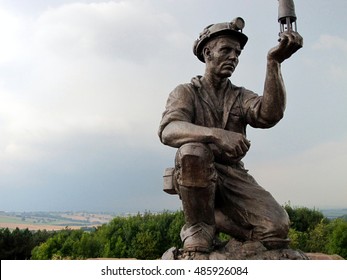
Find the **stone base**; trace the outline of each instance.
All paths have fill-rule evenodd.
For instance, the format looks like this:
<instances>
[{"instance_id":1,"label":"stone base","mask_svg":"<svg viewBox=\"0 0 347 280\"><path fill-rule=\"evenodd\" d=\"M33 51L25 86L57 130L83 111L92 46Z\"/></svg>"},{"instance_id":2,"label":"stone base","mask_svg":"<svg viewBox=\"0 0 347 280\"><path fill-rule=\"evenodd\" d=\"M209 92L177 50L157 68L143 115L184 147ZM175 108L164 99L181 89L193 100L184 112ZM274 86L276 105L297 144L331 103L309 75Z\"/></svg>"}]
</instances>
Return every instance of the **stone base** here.
<instances>
[{"instance_id":1,"label":"stone base","mask_svg":"<svg viewBox=\"0 0 347 280\"><path fill-rule=\"evenodd\" d=\"M308 256L303 253L303 252L290 249L279 249L269 250L263 246L262 242L256 241L247 241L243 243L238 241L232 238L230 241L217 247L213 251L209 253L193 252L184 252L183 249L171 248L164 253L162 257L163 260L309 260Z\"/></svg>"},{"instance_id":2,"label":"stone base","mask_svg":"<svg viewBox=\"0 0 347 280\"><path fill-rule=\"evenodd\" d=\"M321 253L305 253L311 261L312 260L346 260L340 256L335 254L333 255L329 255Z\"/></svg>"}]
</instances>

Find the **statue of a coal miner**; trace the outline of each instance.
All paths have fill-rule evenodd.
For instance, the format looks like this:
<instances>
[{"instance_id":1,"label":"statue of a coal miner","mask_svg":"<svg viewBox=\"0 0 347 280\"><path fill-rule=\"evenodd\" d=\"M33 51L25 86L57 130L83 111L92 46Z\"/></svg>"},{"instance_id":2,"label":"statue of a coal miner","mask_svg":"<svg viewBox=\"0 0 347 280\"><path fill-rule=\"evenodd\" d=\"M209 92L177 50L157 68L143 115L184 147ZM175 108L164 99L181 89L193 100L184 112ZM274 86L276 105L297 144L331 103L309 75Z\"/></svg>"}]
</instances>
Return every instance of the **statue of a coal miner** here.
<instances>
[{"instance_id":1,"label":"statue of a coal miner","mask_svg":"<svg viewBox=\"0 0 347 280\"><path fill-rule=\"evenodd\" d=\"M237 18L230 22L213 24L206 27L195 42L193 49L194 55L205 64L205 75L192 78L190 83L178 85L170 94L160 123L159 136L163 144L178 148L175 159L175 167L166 171L164 187L168 193L177 193L181 200L185 218L185 224L181 231L184 252L199 252L206 253L213 250L217 232L223 232L240 241L259 241L268 249L285 248L288 243L289 218L282 206L278 204L271 194L258 184L245 168L242 159L250 149L250 142L245 135L247 125L257 128L271 128L283 118L286 101L286 93L281 73L281 63L302 47L303 39L296 31L288 30L281 32L278 45L269 51L267 57L267 65L263 96L259 95L248 89L234 85L229 79L237 67L241 53L249 38L242 32L245 23L242 18Z\"/></svg>"}]
</instances>

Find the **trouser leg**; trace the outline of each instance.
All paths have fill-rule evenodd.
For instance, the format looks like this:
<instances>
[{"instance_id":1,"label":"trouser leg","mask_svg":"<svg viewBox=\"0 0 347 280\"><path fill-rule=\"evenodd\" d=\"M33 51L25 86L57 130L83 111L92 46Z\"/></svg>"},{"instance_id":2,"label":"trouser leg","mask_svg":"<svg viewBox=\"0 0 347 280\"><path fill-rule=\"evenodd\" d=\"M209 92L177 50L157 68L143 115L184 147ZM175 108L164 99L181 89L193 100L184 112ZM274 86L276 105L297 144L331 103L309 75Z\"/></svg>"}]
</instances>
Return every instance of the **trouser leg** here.
<instances>
[{"instance_id":1,"label":"trouser leg","mask_svg":"<svg viewBox=\"0 0 347 280\"><path fill-rule=\"evenodd\" d=\"M215 165L219 172L219 176L223 178L223 184L218 185L216 197L216 217L218 228L225 232L242 240L255 240L260 241L267 247L285 247L288 243L287 237L289 229L289 219L285 210L277 202L270 193L261 187L245 170Z\"/></svg>"},{"instance_id":2,"label":"trouser leg","mask_svg":"<svg viewBox=\"0 0 347 280\"><path fill-rule=\"evenodd\" d=\"M182 146L178 151L176 155L175 165L175 175L178 185L177 189L181 199L185 218L185 224L181 231L181 238L184 244L184 251L197 251L206 252L211 250L215 232L214 206L216 173L213 160L213 154L206 145L199 143L190 143Z\"/></svg>"}]
</instances>

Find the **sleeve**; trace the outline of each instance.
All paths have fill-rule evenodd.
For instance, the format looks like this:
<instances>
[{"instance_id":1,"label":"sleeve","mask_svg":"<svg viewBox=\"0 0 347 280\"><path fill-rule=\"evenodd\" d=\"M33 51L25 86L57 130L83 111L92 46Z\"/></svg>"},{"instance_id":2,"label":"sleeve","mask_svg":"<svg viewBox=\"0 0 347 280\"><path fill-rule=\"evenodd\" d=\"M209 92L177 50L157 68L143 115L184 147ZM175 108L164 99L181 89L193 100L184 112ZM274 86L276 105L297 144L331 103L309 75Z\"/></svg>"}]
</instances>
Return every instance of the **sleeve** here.
<instances>
[{"instance_id":1,"label":"sleeve","mask_svg":"<svg viewBox=\"0 0 347 280\"><path fill-rule=\"evenodd\" d=\"M167 101L165 110L162 115L162 119L160 123L158 134L160 138L165 127L171 122L175 121L179 121L194 122L194 93L187 83L187 85L180 85L175 88L170 94Z\"/></svg>"},{"instance_id":2,"label":"sleeve","mask_svg":"<svg viewBox=\"0 0 347 280\"><path fill-rule=\"evenodd\" d=\"M247 124L255 128L268 128L272 127L278 123L276 122L270 122L261 117L260 110L261 112L262 101L262 97L251 91L246 89L243 89L243 101L242 101L244 113Z\"/></svg>"}]
</instances>

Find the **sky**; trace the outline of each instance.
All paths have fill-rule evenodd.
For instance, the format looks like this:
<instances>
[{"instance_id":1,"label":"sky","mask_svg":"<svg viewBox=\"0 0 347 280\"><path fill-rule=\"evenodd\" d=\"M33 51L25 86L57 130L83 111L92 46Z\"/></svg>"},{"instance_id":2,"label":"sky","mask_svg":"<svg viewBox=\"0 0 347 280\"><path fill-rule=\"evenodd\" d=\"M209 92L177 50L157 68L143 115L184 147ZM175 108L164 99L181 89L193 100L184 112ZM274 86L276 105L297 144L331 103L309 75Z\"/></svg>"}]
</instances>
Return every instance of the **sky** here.
<instances>
[{"instance_id":1,"label":"sky","mask_svg":"<svg viewBox=\"0 0 347 280\"><path fill-rule=\"evenodd\" d=\"M268 50L277 44L279 25L277 21L278 1L234 0L123 0L117 1L93 0L0 0L0 211L105 211L125 213L182 209L178 196L168 195L162 191L162 178L165 168L173 166L175 150L160 143L157 132L168 94L179 84L189 82L192 77L204 74L204 65L193 55L192 44L204 27L212 23L226 22L240 16L246 21L244 33L250 38L240 58L239 66L231 78L233 83L262 94ZM304 39L304 47L281 65L287 92L287 108L283 120L273 128L264 130L248 128L247 134L253 145L244 160L246 167L261 186L270 191L279 203L320 209L333 208L347 208L347 45L346 16L347 4L346 0L295 0L298 30Z\"/></svg>"}]
</instances>

